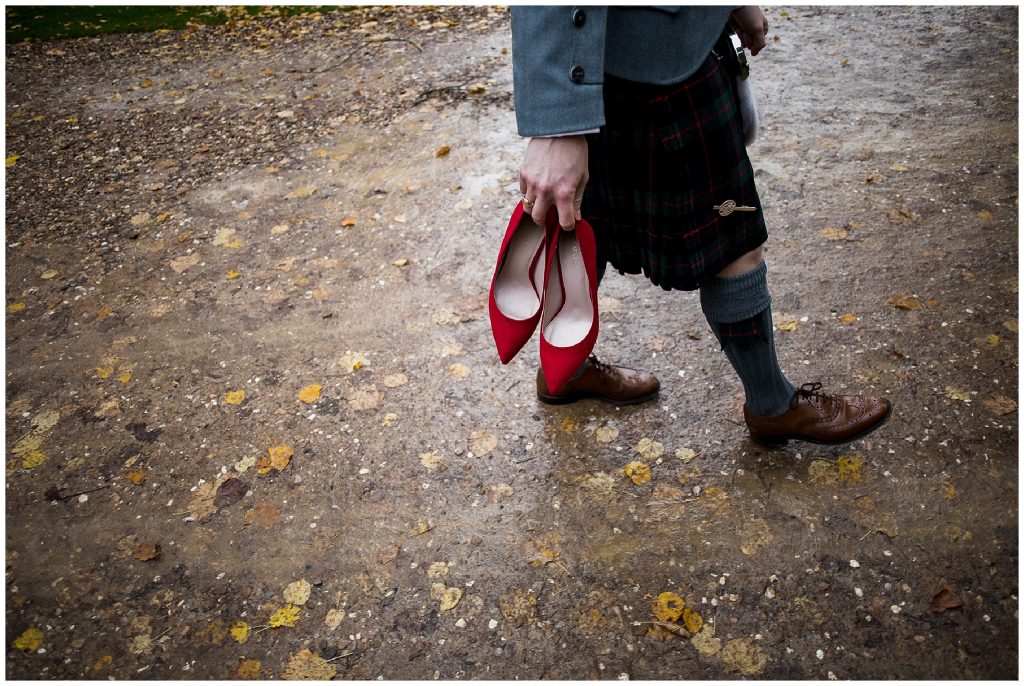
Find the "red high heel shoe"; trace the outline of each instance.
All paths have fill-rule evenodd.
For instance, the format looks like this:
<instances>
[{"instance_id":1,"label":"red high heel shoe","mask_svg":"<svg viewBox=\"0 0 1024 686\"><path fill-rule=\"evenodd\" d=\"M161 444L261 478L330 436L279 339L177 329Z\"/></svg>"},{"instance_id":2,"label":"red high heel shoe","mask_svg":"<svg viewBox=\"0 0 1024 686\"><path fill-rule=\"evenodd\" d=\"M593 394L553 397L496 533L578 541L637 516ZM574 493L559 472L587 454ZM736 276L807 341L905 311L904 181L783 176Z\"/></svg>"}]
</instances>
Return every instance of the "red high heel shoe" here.
<instances>
[{"instance_id":1,"label":"red high heel shoe","mask_svg":"<svg viewBox=\"0 0 1024 686\"><path fill-rule=\"evenodd\" d=\"M521 201L512 214L498 257L489 293L489 312L492 332L501 362L507 365L532 336L541 315L542 287L550 237L547 229L536 224L524 210Z\"/></svg>"},{"instance_id":2,"label":"red high heel shoe","mask_svg":"<svg viewBox=\"0 0 1024 686\"><path fill-rule=\"evenodd\" d=\"M551 241L544 283L543 310L540 344L541 363L548 389L556 394L579 369L593 350L598 334L597 276L596 271L596 245L592 227L586 221L580 220L572 231L556 230Z\"/></svg>"}]
</instances>

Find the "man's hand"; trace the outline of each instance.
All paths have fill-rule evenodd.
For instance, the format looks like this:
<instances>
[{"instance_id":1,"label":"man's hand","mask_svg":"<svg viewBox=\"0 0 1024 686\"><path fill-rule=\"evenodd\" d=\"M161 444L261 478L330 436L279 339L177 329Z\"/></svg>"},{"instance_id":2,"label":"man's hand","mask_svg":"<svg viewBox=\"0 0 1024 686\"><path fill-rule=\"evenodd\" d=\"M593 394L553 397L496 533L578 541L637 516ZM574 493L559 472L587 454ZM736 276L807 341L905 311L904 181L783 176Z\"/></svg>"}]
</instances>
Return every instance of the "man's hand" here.
<instances>
[{"instance_id":1,"label":"man's hand","mask_svg":"<svg viewBox=\"0 0 1024 686\"><path fill-rule=\"evenodd\" d=\"M560 226L567 229L573 229L577 220L581 219L580 210L585 187L589 178L588 165L588 147L585 136L580 135L550 138L533 138L529 141L520 170L520 189L524 197L524 207L539 226L545 226L548 213L552 207L556 208Z\"/></svg>"},{"instance_id":2,"label":"man's hand","mask_svg":"<svg viewBox=\"0 0 1024 686\"><path fill-rule=\"evenodd\" d=\"M761 9L757 6L744 6L731 13L729 22L740 38L742 47L749 49L752 55L756 56L766 45L766 36L768 29L767 19Z\"/></svg>"}]
</instances>

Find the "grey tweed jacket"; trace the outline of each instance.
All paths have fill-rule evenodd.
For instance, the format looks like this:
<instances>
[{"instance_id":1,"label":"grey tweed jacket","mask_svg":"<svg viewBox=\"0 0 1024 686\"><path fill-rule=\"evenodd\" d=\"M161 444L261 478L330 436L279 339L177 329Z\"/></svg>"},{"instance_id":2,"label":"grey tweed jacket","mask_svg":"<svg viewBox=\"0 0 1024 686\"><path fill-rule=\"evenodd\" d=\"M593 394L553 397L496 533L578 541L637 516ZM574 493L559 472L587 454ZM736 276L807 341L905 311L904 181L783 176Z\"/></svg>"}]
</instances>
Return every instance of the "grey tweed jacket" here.
<instances>
[{"instance_id":1,"label":"grey tweed jacket","mask_svg":"<svg viewBox=\"0 0 1024 686\"><path fill-rule=\"evenodd\" d=\"M685 6L513 6L511 10L513 49L514 94L518 131L521 136L542 136L589 130L604 125L602 89L605 74L643 83L668 84L682 82L701 65L724 28L730 13L737 7Z\"/></svg>"}]
</instances>

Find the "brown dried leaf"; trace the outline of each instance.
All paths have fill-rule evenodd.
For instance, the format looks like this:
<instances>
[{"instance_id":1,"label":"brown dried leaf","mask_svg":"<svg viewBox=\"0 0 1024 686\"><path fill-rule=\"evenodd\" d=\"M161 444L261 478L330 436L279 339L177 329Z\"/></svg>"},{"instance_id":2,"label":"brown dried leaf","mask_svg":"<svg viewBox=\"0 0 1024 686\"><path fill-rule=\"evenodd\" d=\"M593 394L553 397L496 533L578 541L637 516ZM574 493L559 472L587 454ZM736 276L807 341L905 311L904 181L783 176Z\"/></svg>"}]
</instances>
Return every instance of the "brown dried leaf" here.
<instances>
[{"instance_id":1,"label":"brown dried leaf","mask_svg":"<svg viewBox=\"0 0 1024 686\"><path fill-rule=\"evenodd\" d=\"M158 559L160 555L160 545L151 540L145 540L138 544L132 554L137 559L143 561Z\"/></svg>"},{"instance_id":2,"label":"brown dried leaf","mask_svg":"<svg viewBox=\"0 0 1024 686\"><path fill-rule=\"evenodd\" d=\"M471 433L468 440L468 450L472 452L474 456L481 457L488 454L496 448L498 443L498 438L493 434L485 430L476 430Z\"/></svg>"},{"instance_id":3,"label":"brown dried leaf","mask_svg":"<svg viewBox=\"0 0 1024 686\"><path fill-rule=\"evenodd\" d=\"M945 587L934 595L930 603L930 608L933 613L940 614L948 610L957 608L963 605L962 599L950 588Z\"/></svg>"},{"instance_id":4,"label":"brown dried leaf","mask_svg":"<svg viewBox=\"0 0 1024 686\"><path fill-rule=\"evenodd\" d=\"M216 491L213 503L218 508L226 507L235 503L243 498L248 489L247 484L242 480L235 478L230 478L220 484Z\"/></svg>"},{"instance_id":5,"label":"brown dried leaf","mask_svg":"<svg viewBox=\"0 0 1024 686\"><path fill-rule=\"evenodd\" d=\"M1017 404L1013 399L1003 395L998 395L991 399L982 402L994 415L1001 416L1015 412L1017 409Z\"/></svg>"},{"instance_id":6,"label":"brown dried leaf","mask_svg":"<svg viewBox=\"0 0 1024 686\"><path fill-rule=\"evenodd\" d=\"M217 508L214 502L215 493L217 486L215 483L205 483L198 486L194 494L187 507L188 513L196 522L201 522L207 519L217 512Z\"/></svg>"},{"instance_id":7,"label":"brown dried leaf","mask_svg":"<svg viewBox=\"0 0 1024 686\"><path fill-rule=\"evenodd\" d=\"M904 310L919 310L923 307L920 301L916 297L899 294L893 294L890 299L890 303L896 308Z\"/></svg>"},{"instance_id":8,"label":"brown dried leaf","mask_svg":"<svg viewBox=\"0 0 1024 686\"><path fill-rule=\"evenodd\" d=\"M255 528L261 530L268 530L274 526L279 520L281 512L279 508L268 502L261 502L253 508L246 512L243 518L243 526L255 525Z\"/></svg>"},{"instance_id":9,"label":"brown dried leaf","mask_svg":"<svg viewBox=\"0 0 1024 686\"><path fill-rule=\"evenodd\" d=\"M286 197L294 199L300 199L307 198L316 193L318 189L314 186L304 186L296 189L291 193L286 196Z\"/></svg>"},{"instance_id":10,"label":"brown dried leaf","mask_svg":"<svg viewBox=\"0 0 1024 686\"><path fill-rule=\"evenodd\" d=\"M287 680L308 680L327 681L333 679L337 671L336 667L323 658L313 653L308 649L304 648L292 657L281 676Z\"/></svg>"}]
</instances>

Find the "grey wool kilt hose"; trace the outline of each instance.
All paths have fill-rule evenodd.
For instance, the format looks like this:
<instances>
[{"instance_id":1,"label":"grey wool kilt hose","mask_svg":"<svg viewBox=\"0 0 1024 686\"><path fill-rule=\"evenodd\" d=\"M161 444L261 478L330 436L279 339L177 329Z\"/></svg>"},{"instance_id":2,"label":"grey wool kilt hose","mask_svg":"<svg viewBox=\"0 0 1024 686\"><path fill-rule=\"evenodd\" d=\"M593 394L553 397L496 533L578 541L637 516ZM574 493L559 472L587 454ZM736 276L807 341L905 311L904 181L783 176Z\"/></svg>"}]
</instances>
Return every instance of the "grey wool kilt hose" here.
<instances>
[{"instance_id":1,"label":"grey wool kilt hose","mask_svg":"<svg viewBox=\"0 0 1024 686\"><path fill-rule=\"evenodd\" d=\"M744 140L735 79L712 52L695 74L680 84L655 85L632 82L606 75L604 85L605 124L598 133L588 134L590 179L583 198L582 215L595 229L599 270L607 263L622 273L643 274L665 290L696 290L736 259L766 242L767 233ZM714 207L732 199L737 205L758 208L755 212L735 211L724 217Z\"/></svg>"}]
</instances>

